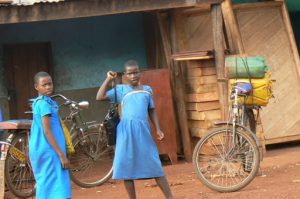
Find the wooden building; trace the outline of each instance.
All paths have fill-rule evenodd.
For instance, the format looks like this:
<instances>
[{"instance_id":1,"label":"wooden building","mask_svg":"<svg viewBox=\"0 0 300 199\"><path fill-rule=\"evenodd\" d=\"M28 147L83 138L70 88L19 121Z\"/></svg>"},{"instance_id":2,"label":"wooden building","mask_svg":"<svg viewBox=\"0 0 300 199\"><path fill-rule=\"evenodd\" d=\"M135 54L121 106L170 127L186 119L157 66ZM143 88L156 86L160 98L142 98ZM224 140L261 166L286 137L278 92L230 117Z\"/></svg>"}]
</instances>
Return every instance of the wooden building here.
<instances>
[{"instance_id":1,"label":"wooden building","mask_svg":"<svg viewBox=\"0 0 300 199\"><path fill-rule=\"evenodd\" d=\"M92 119L104 115L107 105L93 103L97 88L105 77L107 70L122 71L122 63L128 59L137 58L145 70L167 68L169 75L151 81L170 83L174 107L174 122L167 123L174 126L174 130L168 132L167 146L177 145L168 149L184 155L187 160L191 160L193 141L206 133L216 120L225 119L227 112L227 83L224 70L225 55L244 53L263 56L271 67L272 74L276 81L274 92L275 97L267 108L263 108L261 118L263 130L260 125L261 139L267 143L276 143L287 140L296 140L300 138L300 117L295 116L298 110L299 88L299 56L286 7L284 1L270 1L232 5L231 0L153 0L107 1L103 0L79 1L64 1L56 3L35 4L30 6L0 6L0 41L2 54L0 64L0 89L0 102L6 117L23 109L13 110L24 98L12 103L12 97L16 97L16 84L23 91L32 86L31 78L36 70L28 70L27 77L24 77L25 71L19 70L20 76L16 76L19 62L14 60L28 60L28 56L20 59L20 55L32 48L34 63L29 62L27 68L35 64L43 66L53 74L55 84L60 92L76 99L84 99L92 102L92 111L85 114ZM33 91L22 95L32 97ZM168 153L163 150L163 146L159 146L161 153ZM165 74L157 69L157 76ZM27 45L17 46L13 46L21 43ZM38 35L41 31L45 36ZM8 84L3 84L5 78ZM96 64L98 58L101 63ZM145 75L152 73L145 71ZM288 116L283 119L282 114ZM30 42L35 44L29 47ZM292 93L292 88L297 90Z\"/></svg>"}]
</instances>

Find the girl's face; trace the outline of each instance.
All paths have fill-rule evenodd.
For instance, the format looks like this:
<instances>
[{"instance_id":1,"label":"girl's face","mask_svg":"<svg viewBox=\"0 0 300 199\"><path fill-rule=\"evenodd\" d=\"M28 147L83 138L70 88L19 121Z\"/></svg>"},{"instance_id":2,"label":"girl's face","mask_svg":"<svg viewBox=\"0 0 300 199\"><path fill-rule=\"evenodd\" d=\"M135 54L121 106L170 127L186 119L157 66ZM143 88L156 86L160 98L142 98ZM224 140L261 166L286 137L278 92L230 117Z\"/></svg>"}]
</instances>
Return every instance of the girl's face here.
<instances>
[{"instance_id":1,"label":"girl's face","mask_svg":"<svg viewBox=\"0 0 300 199\"><path fill-rule=\"evenodd\" d=\"M139 85L140 76L140 72L138 66L127 66L125 72L125 74L129 84L133 86L135 86Z\"/></svg>"},{"instance_id":2,"label":"girl's face","mask_svg":"<svg viewBox=\"0 0 300 199\"><path fill-rule=\"evenodd\" d=\"M37 84L35 84L35 89L38 91L39 95L43 95L50 96L53 92L53 84L52 80L50 76L45 76L47 77L40 77Z\"/></svg>"}]
</instances>

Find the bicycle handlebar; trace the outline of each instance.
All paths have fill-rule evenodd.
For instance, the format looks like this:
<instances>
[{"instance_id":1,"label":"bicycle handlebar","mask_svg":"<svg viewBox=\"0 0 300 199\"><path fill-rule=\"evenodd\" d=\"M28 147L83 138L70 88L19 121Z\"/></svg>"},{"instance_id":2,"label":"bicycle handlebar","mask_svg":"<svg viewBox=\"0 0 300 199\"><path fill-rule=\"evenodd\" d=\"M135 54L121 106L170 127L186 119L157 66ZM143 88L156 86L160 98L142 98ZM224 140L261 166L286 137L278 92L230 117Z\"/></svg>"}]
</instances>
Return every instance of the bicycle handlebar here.
<instances>
[{"instance_id":1,"label":"bicycle handlebar","mask_svg":"<svg viewBox=\"0 0 300 199\"><path fill-rule=\"evenodd\" d=\"M78 103L67 98L61 94L55 94L51 96L51 98L55 98L59 97L65 101L65 103L61 104L67 106L73 104L78 105Z\"/></svg>"}]
</instances>

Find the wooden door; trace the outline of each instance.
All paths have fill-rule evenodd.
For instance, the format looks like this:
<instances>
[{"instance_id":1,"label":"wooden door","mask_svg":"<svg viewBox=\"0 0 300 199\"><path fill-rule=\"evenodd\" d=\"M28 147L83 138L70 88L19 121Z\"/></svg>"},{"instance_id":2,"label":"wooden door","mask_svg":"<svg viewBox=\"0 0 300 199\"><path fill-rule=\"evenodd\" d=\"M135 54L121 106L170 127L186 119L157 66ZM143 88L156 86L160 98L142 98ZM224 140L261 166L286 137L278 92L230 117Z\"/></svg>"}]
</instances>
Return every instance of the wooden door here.
<instances>
[{"instance_id":1,"label":"wooden door","mask_svg":"<svg viewBox=\"0 0 300 199\"><path fill-rule=\"evenodd\" d=\"M172 95L170 83L170 78L168 69L156 69L154 70L143 71L141 75L141 84L151 86L153 90L153 95L156 113L158 118L161 129L165 133L165 137L161 142L154 138L158 137L157 136L154 128L152 124L151 125L152 135L155 140L159 150L159 154L167 154L173 164L177 162L177 148L176 131L176 127L175 112L174 114Z\"/></svg>"},{"instance_id":2,"label":"wooden door","mask_svg":"<svg viewBox=\"0 0 300 199\"><path fill-rule=\"evenodd\" d=\"M50 43L35 43L33 44L23 44L5 45L4 50L6 86L8 93L10 119L16 119L29 118L32 116L24 114L24 112L29 110L28 99L38 96L34 87L34 83L33 78L36 73L40 71L50 72Z\"/></svg>"},{"instance_id":3,"label":"wooden door","mask_svg":"<svg viewBox=\"0 0 300 199\"><path fill-rule=\"evenodd\" d=\"M300 140L300 83L298 74L299 68L299 56L294 49L295 43L293 33L289 31L290 26L283 12L282 4L273 4L270 1L268 6L259 2L256 7L247 6L239 8L236 12L238 22L242 38L245 48L247 54L252 55L259 55L265 58L267 64L270 68L272 79L276 80L273 85L274 97L267 106L262 108L261 117L266 144L271 144L289 141ZM297 56L293 56L295 52Z\"/></svg>"}]
</instances>

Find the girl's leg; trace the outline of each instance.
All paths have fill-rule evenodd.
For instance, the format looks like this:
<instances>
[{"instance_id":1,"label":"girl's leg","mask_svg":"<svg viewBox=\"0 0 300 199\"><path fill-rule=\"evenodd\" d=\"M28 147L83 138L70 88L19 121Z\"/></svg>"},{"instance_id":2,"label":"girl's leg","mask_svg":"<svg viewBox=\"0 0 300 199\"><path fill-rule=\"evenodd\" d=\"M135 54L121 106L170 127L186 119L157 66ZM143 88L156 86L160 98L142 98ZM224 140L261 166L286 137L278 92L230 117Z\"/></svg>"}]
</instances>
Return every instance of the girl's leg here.
<instances>
[{"instance_id":1,"label":"girl's leg","mask_svg":"<svg viewBox=\"0 0 300 199\"><path fill-rule=\"evenodd\" d=\"M130 198L131 199L136 199L135 187L134 182L133 180L124 180L124 184L127 192Z\"/></svg>"},{"instance_id":2,"label":"girl's leg","mask_svg":"<svg viewBox=\"0 0 300 199\"><path fill-rule=\"evenodd\" d=\"M160 177L156 178L155 179L158 185L164 194L166 198L167 199L173 199L173 196L169 185L167 180L165 176Z\"/></svg>"}]
</instances>

